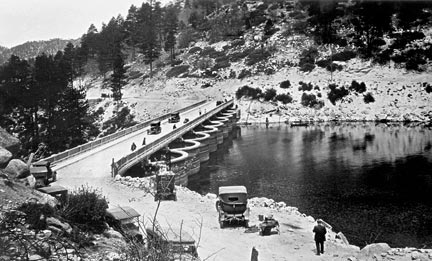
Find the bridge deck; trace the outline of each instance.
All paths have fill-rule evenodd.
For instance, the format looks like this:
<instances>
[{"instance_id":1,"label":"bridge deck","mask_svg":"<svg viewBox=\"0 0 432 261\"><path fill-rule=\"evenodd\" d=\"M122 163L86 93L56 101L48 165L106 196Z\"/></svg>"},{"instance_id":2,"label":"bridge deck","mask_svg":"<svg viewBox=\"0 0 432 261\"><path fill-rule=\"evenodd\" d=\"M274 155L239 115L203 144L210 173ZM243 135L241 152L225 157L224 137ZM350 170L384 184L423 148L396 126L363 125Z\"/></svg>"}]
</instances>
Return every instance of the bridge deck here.
<instances>
[{"instance_id":1,"label":"bridge deck","mask_svg":"<svg viewBox=\"0 0 432 261\"><path fill-rule=\"evenodd\" d=\"M58 179L57 183L66 186L74 184L86 184L97 186L104 179L111 176L111 164L113 158L117 160L131 153L131 146L134 142L138 149L142 146L143 138L146 137L146 144L149 144L173 131L173 123L168 123L168 120L164 120L161 124L161 134L151 135L147 134L148 127L142 129L142 130L134 132L108 143L95 148L91 150L65 160L55 163L53 169L58 172ZM174 124L178 127L184 126L183 119L188 118L192 121L200 116L200 112L210 111L216 107L216 101L210 101L180 114L180 122Z\"/></svg>"}]
</instances>

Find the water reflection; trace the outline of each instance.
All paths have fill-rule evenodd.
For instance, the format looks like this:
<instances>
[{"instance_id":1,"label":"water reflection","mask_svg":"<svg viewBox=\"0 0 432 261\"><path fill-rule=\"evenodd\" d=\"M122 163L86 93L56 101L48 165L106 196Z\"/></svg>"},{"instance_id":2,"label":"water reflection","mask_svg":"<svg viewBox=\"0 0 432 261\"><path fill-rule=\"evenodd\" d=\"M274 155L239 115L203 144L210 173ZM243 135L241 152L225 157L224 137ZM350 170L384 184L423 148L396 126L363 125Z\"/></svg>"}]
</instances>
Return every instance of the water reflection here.
<instances>
[{"instance_id":1,"label":"water reflection","mask_svg":"<svg viewBox=\"0 0 432 261\"><path fill-rule=\"evenodd\" d=\"M416 124L336 123L330 124L325 123L305 127L282 125L257 125L241 127L241 131L237 130L237 137L229 142L226 149L220 149L211 156L207 167L203 167L197 176L199 181L189 181L189 187L203 194L210 192L215 193L220 185L246 185L251 196L266 196L299 208L304 213L323 218L339 230L343 231L353 243L360 245L376 241L385 241L394 246L423 246L432 242L432 145L432 130Z\"/></svg>"}]
</instances>

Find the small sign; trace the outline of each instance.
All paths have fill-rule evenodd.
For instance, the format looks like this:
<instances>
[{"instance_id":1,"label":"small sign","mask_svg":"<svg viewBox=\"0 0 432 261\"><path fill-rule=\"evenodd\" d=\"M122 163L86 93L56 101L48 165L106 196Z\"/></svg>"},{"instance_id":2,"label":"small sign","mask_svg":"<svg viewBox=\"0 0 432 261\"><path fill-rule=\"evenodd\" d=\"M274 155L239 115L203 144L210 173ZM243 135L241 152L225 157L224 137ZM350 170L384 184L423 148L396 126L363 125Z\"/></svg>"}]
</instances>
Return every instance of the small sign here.
<instances>
[{"instance_id":1,"label":"small sign","mask_svg":"<svg viewBox=\"0 0 432 261\"><path fill-rule=\"evenodd\" d=\"M175 185L175 174L172 172L165 172L165 173L157 175L156 176L156 188L155 201L162 200L172 200L176 201L177 200L176 196Z\"/></svg>"}]
</instances>

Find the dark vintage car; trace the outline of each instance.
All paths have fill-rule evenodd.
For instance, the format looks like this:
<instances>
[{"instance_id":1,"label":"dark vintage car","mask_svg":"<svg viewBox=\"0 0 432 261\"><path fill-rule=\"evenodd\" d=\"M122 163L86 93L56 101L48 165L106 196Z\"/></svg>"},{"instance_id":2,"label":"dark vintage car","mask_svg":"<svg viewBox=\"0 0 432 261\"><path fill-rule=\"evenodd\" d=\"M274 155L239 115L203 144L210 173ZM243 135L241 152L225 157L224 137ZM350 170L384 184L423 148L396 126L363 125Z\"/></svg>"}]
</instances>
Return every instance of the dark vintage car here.
<instances>
[{"instance_id":1,"label":"dark vintage car","mask_svg":"<svg viewBox=\"0 0 432 261\"><path fill-rule=\"evenodd\" d=\"M176 123L180 121L180 116L178 112L174 112L176 113L172 113L171 112L170 117L168 120L169 123Z\"/></svg>"},{"instance_id":2,"label":"dark vintage car","mask_svg":"<svg viewBox=\"0 0 432 261\"><path fill-rule=\"evenodd\" d=\"M43 187L47 186L50 182L54 182L56 179L56 174L58 174L54 171L52 171L50 162L46 161L41 161L33 163L30 167L30 174L35 178L36 182L35 186L36 188Z\"/></svg>"},{"instance_id":3,"label":"dark vintage car","mask_svg":"<svg viewBox=\"0 0 432 261\"><path fill-rule=\"evenodd\" d=\"M157 134L161 133L161 122L159 121L152 121L150 124L150 129L148 130L148 134Z\"/></svg>"},{"instance_id":4,"label":"dark vintage car","mask_svg":"<svg viewBox=\"0 0 432 261\"><path fill-rule=\"evenodd\" d=\"M37 190L46 194L48 194L56 198L59 202L62 205L66 204L68 196L68 189L64 188L66 187L58 186L48 186L46 187L41 187L37 189Z\"/></svg>"},{"instance_id":5,"label":"dark vintage car","mask_svg":"<svg viewBox=\"0 0 432 261\"><path fill-rule=\"evenodd\" d=\"M247 191L246 187L242 186L219 186L218 198L216 202L216 208L219 215L218 219L221 229L227 224L241 224L248 228L249 220L249 209L247 205Z\"/></svg>"},{"instance_id":6,"label":"dark vintage car","mask_svg":"<svg viewBox=\"0 0 432 261\"><path fill-rule=\"evenodd\" d=\"M199 259L195 241L192 236L182 229L174 227L164 228L154 227L156 228L147 228L146 230L149 252L154 251L158 253L165 253L170 259L168 260L185 261L197 261L201 259Z\"/></svg>"},{"instance_id":7,"label":"dark vintage car","mask_svg":"<svg viewBox=\"0 0 432 261\"><path fill-rule=\"evenodd\" d=\"M133 241L143 243L143 236L139 229L139 216L138 212L132 208L128 206L120 206L118 207L110 208L106 210L106 217L107 223L129 240L133 240Z\"/></svg>"}]
</instances>

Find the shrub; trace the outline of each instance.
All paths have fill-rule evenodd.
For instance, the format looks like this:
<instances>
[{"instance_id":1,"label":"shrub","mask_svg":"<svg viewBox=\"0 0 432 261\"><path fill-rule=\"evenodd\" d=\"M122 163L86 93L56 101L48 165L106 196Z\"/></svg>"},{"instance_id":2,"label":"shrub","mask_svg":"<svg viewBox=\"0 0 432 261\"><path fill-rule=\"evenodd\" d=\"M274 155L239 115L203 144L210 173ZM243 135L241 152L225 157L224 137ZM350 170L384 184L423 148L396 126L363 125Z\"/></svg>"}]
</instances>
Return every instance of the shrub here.
<instances>
[{"instance_id":1,"label":"shrub","mask_svg":"<svg viewBox=\"0 0 432 261\"><path fill-rule=\"evenodd\" d=\"M238 78L238 79L242 79L246 77L251 76L251 72L249 70L245 69L244 69L239 73Z\"/></svg>"},{"instance_id":2,"label":"shrub","mask_svg":"<svg viewBox=\"0 0 432 261\"><path fill-rule=\"evenodd\" d=\"M236 39L231 42L231 47L234 47L232 48L239 46L243 46L245 44L245 40L243 39Z\"/></svg>"},{"instance_id":3,"label":"shrub","mask_svg":"<svg viewBox=\"0 0 432 261\"><path fill-rule=\"evenodd\" d=\"M375 100L371 93L368 93L364 95L364 102L366 103L370 103L375 101Z\"/></svg>"},{"instance_id":4,"label":"shrub","mask_svg":"<svg viewBox=\"0 0 432 261\"><path fill-rule=\"evenodd\" d=\"M211 58L215 58L219 57L225 53L217 51L214 48L210 47L206 47L202 50L201 55L204 56L209 56Z\"/></svg>"},{"instance_id":5,"label":"shrub","mask_svg":"<svg viewBox=\"0 0 432 261\"><path fill-rule=\"evenodd\" d=\"M265 101L269 101L274 99L276 95L277 94L275 89L271 88L270 89L266 89L265 93L264 93L263 97Z\"/></svg>"},{"instance_id":6,"label":"shrub","mask_svg":"<svg viewBox=\"0 0 432 261\"><path fill-rule=\"evenodd\" d=\"M316 62L316 66L317 65L322 68L326 68L330 65L331 61L327 59L321 59L323 60L319 60Z\"/></svg>"},{"instance_id":7,"label":"shrub","mask_svg":"<svg viewBox=\"0 0 432 261\"><path fill-rule=\"evenodd\" d=\"M291 85L291 84L289 80L284 80L286 81L282 81L280 84L280 88L285 89L289 88Z\"/></svg>"},{"instance_id":8,"label":"shrub","mask_svg":"<svg viewBox=\"0 0 432 261\"><path fill-rule=\"evenodd\" d=\"M278 94L277 96L276 94L275 100L282 102L284 104L291 103L293 99L289 94Z\"/></svg>"},{"instance_id":9,"label":"shrub","mask_svg":"<svg viewBox=\"0 0 432 261\"><path fill-rule=\"evenodd\" d=\"M395 38L394 42L390 45L390 48L393 49L404 49L408 43L409 43L415 40L422 39L425 37L424 33L419 31L415 31L411 32L412 31L406 31L408 32L396 33L390 35L390 36Z\"/></svg>"},{"instance_id":10,"label":"shrub","mask_svg":"<svg viewBox=\"0 0 432 261\"><path fill-rule=\"evenodd\" d=\"M349 90L354 91L360 93L362 93L366 91L366 86L364 82L358 83L357 81L353 80L350 87L349 86Z\"/></svg>"},{"instance_id":11,"label":"shrub","mask_svg":"<svg viewBox=\"0 0 432 261\"><path fill-rule=\"evenodd\" d=\"M202 50L202 48L196 46L191 48L190 48L188 52L190 54L200 53Z\"/></svg>"},{"instance_id":12,"label":"shrub","mask_svg":"<svg viewBox=\"0 0 432 261\"><path fill-rule=\"evenodd\" d=\"M249 66L257 63L267 59L267 58L271 56L270 52L261 48L253 50L246 58L245 63L245 64Z\"/></svg>"},{"instance_id":13,"label":"shrub","mask_svg":"<svg viewBox=\"0 0 432 261\"><path fill-rule=\"evenodd\" d=\"M313 94L309 94L303 93L301 99L301 104L306 107L310 107L312 108L314 107L318 109L322 108L324 105L322 101L319 101L317 100L315 95Z\"/></svg>"},{"instance_id":14,"label":"shrub","mask_svg":"<svg viewBox=\"0 0 432 261\"><path fill-rule=\"evenodd\" d=\"M330 91L328 94L328 98L333 105L335 105L336 101L340 100L341 99L349 94L349 91L343 87L338 88L336 84L331 84L327 87L329 87Z\"/></svg>"},{"instance_id":15,"label":"shrub","mask_svg":"<svg viewBox=\"0 0 432 261\"><path fill-rule=\"evenodd\" d=\"M330 63L332 64L328 64L326 67L326 70L332 72L337 71L335 70L341 71L343 68L343 66L339 64L335 63Z\"/></svg>"},{"instance_id":16,"label":"shrub","mask_svg":"<svg viewBox=\"0 0 432 261\"><path fill-rule=\"evenodd\" d=\"M312 83L308 83L300 82L298 83L300 84L299 91L310 91L314 88L313 87Z\"/></svg>"},{"instance_id":17,"label":"shrub","mask_svg":"<svg viewBox=\"0 0 432 261\"><path fill-rule=\"evenodd\" d=\"M330 59L330 60L337 61L347 61L351 59L356 57L356 53L353 51L349 50L345 50L345 51L340 52L332 55Z\"/></svg>"},{"instance_id":18,"label":"shrub","mask_svg":"<svg viewBox=\"0 0 432 261\"><path fill-rule=\"evenodd\" d=\"M257 99L261 97L262 95L262 90L259 88L252 88L246 85L241 87L236 91L236 98L239 99L242 97L249 97L253 99Z\"/></svg>"},{"instance_id":19,"label":"shrub","mask_svg":"<svg viewBox=\"0 0 432 261\"><path fill-rule=\"evenodd\" d=\"M184 73L188 72L189 66L190 65L178 65L180 66L176 66L170 69L166 74L167 77L176 77L183 73Z\"/></svg>"},{"instance_id":20,"label":"shrub","mask_svg":"<svg viewBox=\"0 0 432 261\"><path fill-rule=\"evenodd\" d=\"M17 210L21 211L26 214L25 217L26 223L28 223L31 227L32 228L37 230L41 230L46 228L46 224L45 219L40 218L43 216L46 217L44 218L54 216L55 210L54 208L47 204L43 204L35 203L29 202L31 203L25 203L20 206L19 206Z\"/></svg>"},{"instance_id":21,"label":"shrub","mask_svg":"<svg viewBox=\"0 0 432 261\"><path fill-rule=\"evenodd\" d=\"M426 61L420 54L416 53L411 55L407 55L408 57L407 62L406 60L405 68L408 70L415 70L419 71L421 70L419 66L420 65L426 64Z\"/></svg>"},{"instance_id":22,"label":"shrub","mask_svg":"<svg viewBox=\"0 0 432 261\"><path fill-rule=\"evenodd\" d=\"M423 83L423 84L425 88L425 90L427 93L431 93L432 91L432 85Z\"/></svg>"},{"instance_id":23,"label":"shrub","mask_svg":"<svg viewBox=\"0 0 432 261\"><path fill-rule=\"evenodd\" d=\"M305 72L310 71L312 71L315 67L315 59L316 59L318 55L318 51L317 48L312 46L312 47L303 50L300 56L299 62L300 70Z\"/></svg>"},{"instance_id":24,"label":"shrub","mask_svg":"<svg viewBox=\"0 0 432 261\"><path fill-rule=\"evenodd\" d=\"M67 202L60 210L60 215L65 219L72 223L79 225L90 231L100 232L104 229L105 215L106 210L108 207L108 203L106 199L101 195L99 191L86 186L82 186L70 194Z\"/></svg>"},{"instance_id":25,"label":"shrub","mask_svg":"<svg viewBox=\"0 0 432 261\"><path fill-rule=\"evenodd\" d=\"M393 53L393 50L391 49L386 49L377 53L373 59L373 62L376 63L381 64L379 65L384 65L390 61L390 58Z\"/></svg>"}]
</instances>

